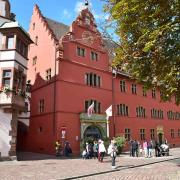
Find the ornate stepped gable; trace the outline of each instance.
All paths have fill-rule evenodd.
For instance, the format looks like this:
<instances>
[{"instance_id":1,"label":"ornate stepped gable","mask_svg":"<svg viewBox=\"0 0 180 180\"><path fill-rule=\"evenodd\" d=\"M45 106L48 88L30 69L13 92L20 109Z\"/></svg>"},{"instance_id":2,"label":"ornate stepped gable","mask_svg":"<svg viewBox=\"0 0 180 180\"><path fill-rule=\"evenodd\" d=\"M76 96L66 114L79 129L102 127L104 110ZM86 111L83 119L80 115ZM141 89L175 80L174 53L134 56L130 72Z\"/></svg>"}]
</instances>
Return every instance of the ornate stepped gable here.
<instances>
[{"instance_id":1,"label":"ornate stepped gable","mask_svg":"<svg viewBox=\"0 0 180 180\"><path fill-rule=\"evenodd\" d=\"M68 31L68 26L65 25L61 23L59 23L55 21L45 17L43 15L37 4L36 4L34 8L35 8L35 10L38 14L44 24L44 25L51 36L51 38L56 42L54 43L58 42L60 34L61 36L65 35L65 32L66 34L69 30ZM62 27L60 26L61 24L62 26ZM62 32L64 33L59 33ZM62 30L63 28L63 32ZM67 29L67 32L66 31Z\"/></svg>"},{"instance_id":2,"label":"ornate stepped gable","mask_svg":"<svg viewBox=\"0 0 180 180\"><path fill-rule=\"evenodd\" d=\"M44 25L49 32L50 35L51 33L51 38L54 39L55 42L58 42L61 38L69 33L71 34L73 32L70 32L71 27L60 22L56 21L42 15L41 11L38 6L39 5L35 5L35 10L39 15L39 16L42 20L44 23ZM88 9L84 9L79 15L73 23L79 23L79 25L82 25L82 21L84 21L83 17L89 17L91 25L91 30L97 33L98 36L101 36L100 32L96 29L97 27L96 23L95 22L94 18L92 14ZM103 39L103 45L110 53L114 50L117 45L110 40L106 39ZM85 26L86 28L88 27L86 26Z\"/></svg>"}]
</instances>

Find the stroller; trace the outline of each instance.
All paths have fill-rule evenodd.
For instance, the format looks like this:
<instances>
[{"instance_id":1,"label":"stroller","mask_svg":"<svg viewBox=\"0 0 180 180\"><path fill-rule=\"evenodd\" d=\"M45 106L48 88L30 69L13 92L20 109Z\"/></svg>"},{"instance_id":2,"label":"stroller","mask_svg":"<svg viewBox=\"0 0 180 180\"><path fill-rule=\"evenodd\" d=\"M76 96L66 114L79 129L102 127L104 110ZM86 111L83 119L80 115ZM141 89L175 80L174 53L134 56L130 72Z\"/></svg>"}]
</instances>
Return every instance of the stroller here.
<instances>
[{"instance_id":1,"label":"stroller","mask_svg":"<svg viewBox=\"0 0 180 180\"><path fill-rule=\"evenodd\" d=\"M156 152L156 156L160 157L161 156L166 156L164 155L169 156L169 146L166 144L160 144L162 145L156 144L155 150Z\"/></svg>"},{"instance_id":2,"label":"stroller","mask_svg":"<svg viewBox=\"0 0 180 180\"><path fill-rule=\"evenodd\" d=\"M166 144L161 144L160 148L161 150L161 155L166 156L164 155L169 156L169 146Z\"/></svg>"}]
</instances>

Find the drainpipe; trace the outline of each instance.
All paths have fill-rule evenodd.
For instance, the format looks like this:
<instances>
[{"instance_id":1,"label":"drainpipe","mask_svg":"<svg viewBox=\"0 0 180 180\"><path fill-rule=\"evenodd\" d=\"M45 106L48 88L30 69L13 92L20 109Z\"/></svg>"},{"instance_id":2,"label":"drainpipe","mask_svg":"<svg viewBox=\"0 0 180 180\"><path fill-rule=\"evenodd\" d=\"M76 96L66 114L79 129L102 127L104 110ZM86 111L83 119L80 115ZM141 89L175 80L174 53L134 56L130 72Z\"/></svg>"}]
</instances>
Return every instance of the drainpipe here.
<instances>
[{"instance_id":1,"label":"drainpipe","mask_svg":"<svg viewBox=\"0 0 180 180\"><path fill-rule=\"evenodd\" d=\"M53 134L55 137L56 133L56 79L57 81L56 75L57 71L56 73L57 63L57 55L59 43L56 43L55 48L55 61L54 68L55 66L54 79L54 89L53 94L54 92L53 97L54 100L52 101L54 102L53 107Z\"/></svg>"}]
</instances>

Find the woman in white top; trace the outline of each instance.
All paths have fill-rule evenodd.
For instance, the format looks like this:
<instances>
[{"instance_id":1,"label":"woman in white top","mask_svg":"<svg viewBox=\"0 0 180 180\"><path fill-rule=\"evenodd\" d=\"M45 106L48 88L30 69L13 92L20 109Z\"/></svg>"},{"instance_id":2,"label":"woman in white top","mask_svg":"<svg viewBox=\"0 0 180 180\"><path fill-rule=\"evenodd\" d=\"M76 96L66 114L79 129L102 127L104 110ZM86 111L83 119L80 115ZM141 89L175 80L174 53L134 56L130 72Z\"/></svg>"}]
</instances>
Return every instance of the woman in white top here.
<instances>
[{"instance_id":1,"label":"woman in white top","mask_svg":"<svg viewBox=\"0 0 180 180\"><path fill-rule=\"evenodd\" d=\"M115 141L111 140L111 143L108 148L108 154L111 156L112 160L112 168L116 168L115 163L115 161L117 153L117 146L115 145Z\"/></svg>"},{"instance_id":2,"label":"woman in white top","mask_svg":"<svg viewBox=\"0 0 180 180\"><path fill-rule=\"evenodd\" d=\"M99 159L100 162L103 162L103 160L106 150L104 144L104 142L102 141L100 141L99 148L99 150L98 148L100 158Z\"/></svg>"}]
</instances>

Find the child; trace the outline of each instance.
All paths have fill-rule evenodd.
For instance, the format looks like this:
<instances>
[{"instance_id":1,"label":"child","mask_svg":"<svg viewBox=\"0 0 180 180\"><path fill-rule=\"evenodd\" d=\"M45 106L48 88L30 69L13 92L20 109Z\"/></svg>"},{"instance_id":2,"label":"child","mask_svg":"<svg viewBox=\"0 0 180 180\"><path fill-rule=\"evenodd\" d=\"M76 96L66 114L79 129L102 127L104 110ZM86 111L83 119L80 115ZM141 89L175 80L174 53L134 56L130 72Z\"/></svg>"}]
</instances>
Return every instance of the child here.
<instances>
[{"instance_id":1,"label":"child","mask_svg":"<svg viewBox=\"0 0 180 180\"><path fill-rule=\"evenodd\" d=\"M82 158L85 159L86 159L86 157L87 153L85 149L84 149L82 153Z\"/></svg>"}]
</instances>

